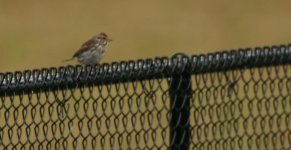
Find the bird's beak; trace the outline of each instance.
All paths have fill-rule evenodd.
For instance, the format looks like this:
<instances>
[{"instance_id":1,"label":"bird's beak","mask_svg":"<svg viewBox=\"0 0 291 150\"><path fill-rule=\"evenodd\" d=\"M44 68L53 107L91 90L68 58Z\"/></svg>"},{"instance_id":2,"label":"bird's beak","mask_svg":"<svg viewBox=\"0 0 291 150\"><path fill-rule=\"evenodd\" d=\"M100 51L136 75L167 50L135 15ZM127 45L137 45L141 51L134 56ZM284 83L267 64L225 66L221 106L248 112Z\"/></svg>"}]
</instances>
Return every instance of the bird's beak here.
<instances>
[{"instance_id":1,"label":"bird's beak","mask_svg":"<svg viewBox=\"0 0 291 150\"><path fill-rule=\"evenodd\" d=\"M108 42L112 42L113 40L108 38L107 40Z\"/></svg>"}]
</instances>

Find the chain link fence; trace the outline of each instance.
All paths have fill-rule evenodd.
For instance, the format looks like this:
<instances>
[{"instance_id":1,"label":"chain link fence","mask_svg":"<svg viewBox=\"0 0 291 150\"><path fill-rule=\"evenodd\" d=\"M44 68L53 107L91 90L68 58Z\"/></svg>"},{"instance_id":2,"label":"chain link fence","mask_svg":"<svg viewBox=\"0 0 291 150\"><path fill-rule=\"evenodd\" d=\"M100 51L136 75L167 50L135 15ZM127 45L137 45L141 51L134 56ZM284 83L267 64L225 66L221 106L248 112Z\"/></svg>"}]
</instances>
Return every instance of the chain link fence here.
<instances>
[{"instance_id":1,"label":"chain link fence","mask_svg":"<svg viewBox=\"0 0 291 150\"><path fill-rule=\"evenodd\" d=\"M180 53L170 58L160 58L104 64L100 66L71 66L0 74L0 149L253 149L291 149L291 45L286 45L251 49L242 49L189 57Z\"/></svg>"}]
</instances>

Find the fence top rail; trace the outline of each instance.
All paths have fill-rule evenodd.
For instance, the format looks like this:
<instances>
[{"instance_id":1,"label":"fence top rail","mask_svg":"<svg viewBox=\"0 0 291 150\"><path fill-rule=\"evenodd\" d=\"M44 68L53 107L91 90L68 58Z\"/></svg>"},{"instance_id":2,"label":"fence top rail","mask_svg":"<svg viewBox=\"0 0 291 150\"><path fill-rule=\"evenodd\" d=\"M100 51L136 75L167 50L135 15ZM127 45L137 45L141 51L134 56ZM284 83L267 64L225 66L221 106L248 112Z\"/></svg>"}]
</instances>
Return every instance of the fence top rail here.
<instances>
[{"instance_id":1,"label":"fence top rail","mask_svg":"<svg viewBox=\"0 0 291 150\"><path fill-rule=\"evenodd\" d=\"M174 57L170 58L166 57L161 57L153 59L136 60L136 61L131 60L93 66L82 66L80 65L55 68L44 68L40 69L11 72L4 73L0 73L0 96L4 96L51 90L58 89L66 89L75 88L81 86L86 86L102 84L110 84L149 79L167 78L175 74L179 74L183 72L194 74L223 71L259 67L273 66L278 65L291 64L291 44L287 45L259 47L253 49L249 48L211 53L204 55L194 55L190 57L183 55L179 57Z\"/></svg>"}]
</instances>

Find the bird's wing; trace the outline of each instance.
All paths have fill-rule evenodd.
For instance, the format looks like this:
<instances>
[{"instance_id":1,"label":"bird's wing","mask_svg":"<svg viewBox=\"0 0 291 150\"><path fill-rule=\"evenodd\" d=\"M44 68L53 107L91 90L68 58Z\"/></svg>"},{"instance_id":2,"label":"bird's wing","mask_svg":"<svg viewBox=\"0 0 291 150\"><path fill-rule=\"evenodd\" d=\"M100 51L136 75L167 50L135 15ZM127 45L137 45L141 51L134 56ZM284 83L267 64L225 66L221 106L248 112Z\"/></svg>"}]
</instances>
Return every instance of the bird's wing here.
<instances>
[{"instance_id":1,"label":"bird's wing","mask_svg":"<svg viewBox=\"0 0 291 150\"><path fill-rule=\"evenodd\" d=\"M73 58L80 56L81 54L94 46L95 44L96 43L94 38L92 38L90 39L84 43L82 45L77 51L74 55Z\"/></svg>"}]
</instances>

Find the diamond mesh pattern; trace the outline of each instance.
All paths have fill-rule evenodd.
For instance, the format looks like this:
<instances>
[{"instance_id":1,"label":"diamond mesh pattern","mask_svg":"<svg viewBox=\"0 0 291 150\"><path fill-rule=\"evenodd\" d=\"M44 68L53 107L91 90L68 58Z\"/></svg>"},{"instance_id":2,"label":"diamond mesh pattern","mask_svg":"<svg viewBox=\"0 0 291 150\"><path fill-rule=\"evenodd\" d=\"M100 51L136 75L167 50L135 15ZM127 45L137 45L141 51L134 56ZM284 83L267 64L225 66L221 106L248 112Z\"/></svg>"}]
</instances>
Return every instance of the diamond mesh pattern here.
<instances>
[{"instance_id":1,"label":"diamond mesh pattern","mask_svg":"<svg viewBox=\"0 0 291 150\"><path fill-rule=\"evenodd\" d=\"M282 46L276 47L269 47L241 50L188 57L184 55L171 58L161 58L105 64L101 66L73 66L0 74L0 149L170 149L291 149L291 46Z\"/></svg>"}]
</instances>

